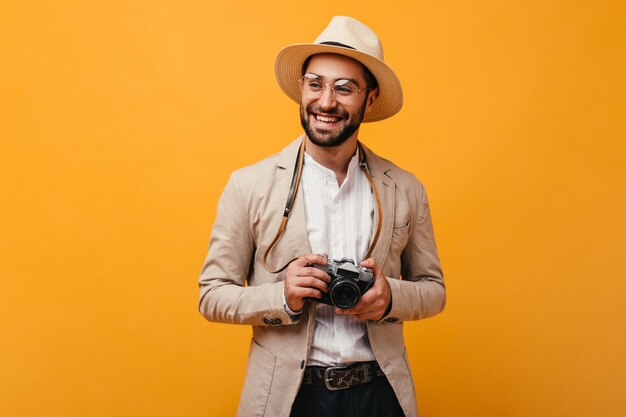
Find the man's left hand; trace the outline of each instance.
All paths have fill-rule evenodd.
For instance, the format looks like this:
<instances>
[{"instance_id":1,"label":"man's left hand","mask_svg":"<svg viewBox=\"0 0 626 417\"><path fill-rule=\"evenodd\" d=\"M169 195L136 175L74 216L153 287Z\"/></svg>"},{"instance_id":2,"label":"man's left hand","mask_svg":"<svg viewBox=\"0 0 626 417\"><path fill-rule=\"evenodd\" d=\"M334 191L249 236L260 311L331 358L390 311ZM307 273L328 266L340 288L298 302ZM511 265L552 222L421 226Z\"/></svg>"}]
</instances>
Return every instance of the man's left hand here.
<instances>
[{"instance_id":1,"label":"man's left hand","mask_svg":"<svg viewBox=\"0 0 626 417\"><path fill-rule=\"evenodd\" d=\"M351 309L347 310L336 308L335 313L341 315L352 315L360 320L380 320L383 316L391 300L391 290L386 278L379 267L371 257L359 264L363 267L372 269L374 273L374 284L369 290L362 295L361 299L357 305Z\"/></svg>"}]
</instances>

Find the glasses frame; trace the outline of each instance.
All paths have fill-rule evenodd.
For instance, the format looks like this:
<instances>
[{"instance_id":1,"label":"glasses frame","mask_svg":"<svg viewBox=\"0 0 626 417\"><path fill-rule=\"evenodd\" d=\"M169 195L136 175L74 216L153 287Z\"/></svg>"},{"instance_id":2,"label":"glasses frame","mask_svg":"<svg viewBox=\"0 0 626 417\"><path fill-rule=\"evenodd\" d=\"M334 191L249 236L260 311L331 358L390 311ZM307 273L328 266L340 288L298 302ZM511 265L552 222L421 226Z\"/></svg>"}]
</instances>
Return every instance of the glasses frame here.
<instances>
[{"instance_id":1,"label":"glasses frame","mask_svg":"<svg viewBox=\"0 0 626 417\"><path fill-rule=\"evenodd\" d=\"M306 97L314 98L318 98L322 96L327 86L331 88L331 90L334 100L342 102L349 102L360 93L366 91L374 89L373 87L368 87L361 89L356 81L346 78L342 78L335 80L333 84L323 82L323 77L313 73L306 73L299 80L302 96L304 96L304 87L305 79L314 79L318 80L322 84L322 88L317 95L311 95L313 96L306 95ZM357 88L354 93L347 96L337 95L336 91L335 89L338 81L347 81L355 85Z\"/></svg>"}]
</instances>

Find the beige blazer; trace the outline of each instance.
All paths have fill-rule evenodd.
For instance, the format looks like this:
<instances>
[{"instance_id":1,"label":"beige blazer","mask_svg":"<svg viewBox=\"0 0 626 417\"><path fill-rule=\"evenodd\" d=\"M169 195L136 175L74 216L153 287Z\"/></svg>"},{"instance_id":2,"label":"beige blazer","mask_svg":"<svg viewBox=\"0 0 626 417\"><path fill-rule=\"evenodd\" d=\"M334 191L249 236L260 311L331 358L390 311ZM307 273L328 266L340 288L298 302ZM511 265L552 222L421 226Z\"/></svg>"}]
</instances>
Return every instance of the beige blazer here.
<instances>
[{"instance_id":1,"label":"beige blazer","mask_svg":"<svg viewBox=\"0 0 626 417\"><path fill-rule=\"evenodd\" d=\"M262 259L279 226L302 136L277 154L232 173L219 201L208 253L199 281L200 287L199 310L209 321L253 325L253 330L246 375L237 415L242 417L261 416L275 417L288 416L301 382L313 334L315 303L308 303L302 316L295 323L283 308L283 273L271 274L264 269ZM418 416L414 388L403 337L403 322L432 316L442 311L445 304L445 290L434 238L426 193L422 185L414 176L363 147L372 176L382 201L383 218L381 235L372 256L389 279L392 295L392 310L380 322L368 321L367 326L370 343L377 360L392 386L407 417ZM291 216L284 234L270 253L269 264L277 269L293 258L311 252L308 241L302 192L298 192Z\"/></svg>"}]
</instances>

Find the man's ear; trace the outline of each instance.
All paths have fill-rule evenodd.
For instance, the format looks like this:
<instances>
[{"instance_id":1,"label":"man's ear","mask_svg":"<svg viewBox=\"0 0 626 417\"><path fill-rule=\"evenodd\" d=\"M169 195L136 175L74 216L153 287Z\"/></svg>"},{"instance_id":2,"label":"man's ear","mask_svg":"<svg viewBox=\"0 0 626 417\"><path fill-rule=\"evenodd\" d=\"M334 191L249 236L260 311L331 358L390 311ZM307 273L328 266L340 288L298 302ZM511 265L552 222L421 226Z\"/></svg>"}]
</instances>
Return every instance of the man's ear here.
<instances>
[{"instance_id":1,"label":"man's ear","mask_svg":"<svg viewBox=\"0 0 626 417\"><path fill-rule=\"evenodd\" d=\"M368 91L367 102L365 110L365 112L367 112L371 111L371 109L375 101L377 100L379 91L377 87L370 90Z\"/></svg>"}]
</instances>

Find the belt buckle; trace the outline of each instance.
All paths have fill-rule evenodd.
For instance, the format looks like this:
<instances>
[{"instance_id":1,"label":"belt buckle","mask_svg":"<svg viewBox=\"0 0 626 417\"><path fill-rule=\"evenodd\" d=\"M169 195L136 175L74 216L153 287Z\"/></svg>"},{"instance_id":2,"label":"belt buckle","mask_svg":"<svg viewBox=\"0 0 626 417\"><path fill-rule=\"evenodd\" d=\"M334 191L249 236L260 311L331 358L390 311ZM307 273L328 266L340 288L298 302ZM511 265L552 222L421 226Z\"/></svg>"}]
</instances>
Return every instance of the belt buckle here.
<instances>
[{"instance_id":1,"label":"belt buckle","mask_svg":"<svg viewBox=\"0 0 626 417\"><path fill-rule=\"evenodd\" d=\"M329 383L334 380L332 374L334 372L338 370L343 370L347 368L347 366L336 366L327 368L324 372L324 383L326 388L331 391L336 391L346 389L350 387L350 384L346 384L346 386L342 387L337 386L333 386ZM343 377L340 377L337 384L341 384L343 382L348 382L343 380Z\"/></svg>"}]
</instances>

